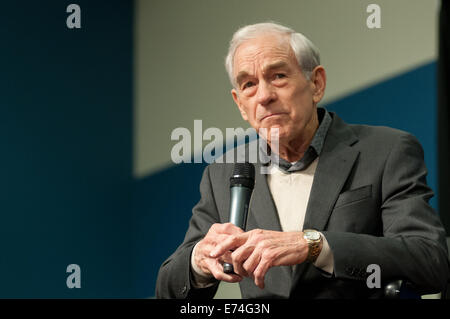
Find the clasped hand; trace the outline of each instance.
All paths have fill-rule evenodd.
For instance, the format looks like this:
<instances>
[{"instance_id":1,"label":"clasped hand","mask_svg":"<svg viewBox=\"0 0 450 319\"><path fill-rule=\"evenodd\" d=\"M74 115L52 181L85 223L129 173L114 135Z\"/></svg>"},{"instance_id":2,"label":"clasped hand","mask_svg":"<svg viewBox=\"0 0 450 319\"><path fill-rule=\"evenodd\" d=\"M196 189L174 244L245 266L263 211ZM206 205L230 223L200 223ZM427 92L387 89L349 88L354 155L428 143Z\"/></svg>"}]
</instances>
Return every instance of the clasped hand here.
<instances>
[{"instance_id":1,"label":"clasped hand","mask_svg":"<svg viewBox=\"0 0 450 319\"><path fill-rule=\"evenodd\" d=\"M223 224L213 224L210 228L206 236L198 243L194 258L196 264L205 274L210 274L218 280L229 282L239 282L245 277L251 277L259 288L264 289L264 279L267 272L272 266L289 266L301 263L305 261L308 253L308 245L301 232L283 232L257 229L245 232L238 227L230 223ZM223 263L226 262L232 264L234 268L234 274L227 274L223 272Z\"/></svg>"}]
</instances>

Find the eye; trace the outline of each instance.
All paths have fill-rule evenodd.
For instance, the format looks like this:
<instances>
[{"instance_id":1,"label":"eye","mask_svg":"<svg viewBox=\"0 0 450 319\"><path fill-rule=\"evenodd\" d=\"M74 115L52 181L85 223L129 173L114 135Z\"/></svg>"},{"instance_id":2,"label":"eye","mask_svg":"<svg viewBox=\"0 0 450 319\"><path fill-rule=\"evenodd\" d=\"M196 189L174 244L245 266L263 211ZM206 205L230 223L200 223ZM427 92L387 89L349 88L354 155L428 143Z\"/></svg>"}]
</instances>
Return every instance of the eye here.
<instances>
[{"instance_id":1,"label":"eye","mask_svg":"<svg viewBox=\"0 0 450 319\"><path fill-rule=\"evenodd\" d=\"M250 81L249 81L245 83L244 83L242 87L242 89L244 89L254 86L254 83Z\"/></svg>"},{"instance_id":2,"label":"eye","mask_svg":"<svg viewBox=\"0 0 450 319\"><path fill-rule=\"evenodd\" d=\"M276 73L275 75L275 79L281 79L286 77L286 75L282 73Z\"/></svg>"}]
</instances>

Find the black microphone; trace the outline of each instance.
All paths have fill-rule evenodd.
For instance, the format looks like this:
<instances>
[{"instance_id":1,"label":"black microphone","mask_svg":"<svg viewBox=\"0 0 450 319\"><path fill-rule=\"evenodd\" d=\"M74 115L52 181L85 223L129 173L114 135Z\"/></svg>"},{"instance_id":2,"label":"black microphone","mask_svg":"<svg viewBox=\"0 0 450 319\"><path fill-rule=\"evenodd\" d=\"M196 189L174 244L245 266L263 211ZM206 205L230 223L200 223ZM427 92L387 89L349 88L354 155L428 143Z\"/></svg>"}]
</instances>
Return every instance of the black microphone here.
<instances>
[{"instance_id":1,"label":"black microphone","mask_svg":"<svg viewBox=\"0 0 450 319\"><path fill-rule=\"evenodd\" d=\"M233 174L230 178L230 190L231 194L230 205L230 222L244 230L245 230L248 212L249 204L255 181L255 168L253 164L249 163L235 163ZM228 263L223 263L223 269L224 273L234 273L233 265Z\"/></svg>"}]
</instances>

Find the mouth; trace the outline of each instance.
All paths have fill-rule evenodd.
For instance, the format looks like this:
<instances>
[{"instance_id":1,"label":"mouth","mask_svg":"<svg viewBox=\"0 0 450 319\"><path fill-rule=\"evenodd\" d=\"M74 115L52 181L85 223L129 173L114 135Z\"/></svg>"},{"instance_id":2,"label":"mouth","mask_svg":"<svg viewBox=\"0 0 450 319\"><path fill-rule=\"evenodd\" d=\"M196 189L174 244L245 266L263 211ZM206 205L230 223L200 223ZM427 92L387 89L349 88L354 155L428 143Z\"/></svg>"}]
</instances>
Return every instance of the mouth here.
<instances>
[{"instance_id":1,"label":"mouth","mask_svg":"<svg viewBox=\"0 0 450 319\"><path fill-rule=\"evenodd\" d=\"M279 113L272 113L265 116L260 120L262 121L269 118L280 115L284 114L286 113L277 112Z\"/></svg>"}]
</instances>

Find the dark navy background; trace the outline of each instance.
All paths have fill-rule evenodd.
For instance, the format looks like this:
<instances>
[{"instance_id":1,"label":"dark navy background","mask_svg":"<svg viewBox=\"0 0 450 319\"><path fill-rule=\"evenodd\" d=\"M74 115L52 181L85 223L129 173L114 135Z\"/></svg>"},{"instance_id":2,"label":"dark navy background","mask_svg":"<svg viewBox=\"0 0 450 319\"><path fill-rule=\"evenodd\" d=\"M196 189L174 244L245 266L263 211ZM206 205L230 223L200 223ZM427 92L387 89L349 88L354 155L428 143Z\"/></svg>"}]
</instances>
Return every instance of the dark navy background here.
<instances>
[{"instance_id":1,"label":"dark navy background","mask_svg":"<svg viewBox=\"0 0 450 319\"><path fill-rule=\"evenodd\" d=\"M132 1L109 0L99 1L77 1L81 8L81 29L68 29L66 25L66 7L74 1L2 1L0 8L0 130L0 144L2 148L0 159L0 298L21 298L124 297L133 295L131 270L132 266L131 246L132 134ZM81 266L81 289L68 289L66 285L66 266L73 263Z\"/></svg>"}]
</instances>

